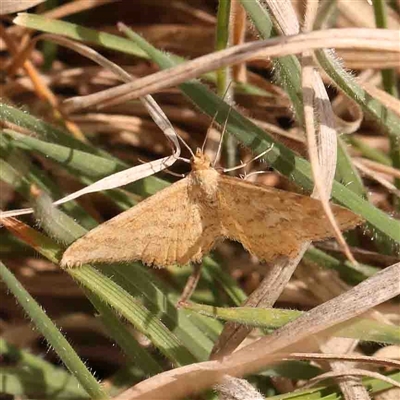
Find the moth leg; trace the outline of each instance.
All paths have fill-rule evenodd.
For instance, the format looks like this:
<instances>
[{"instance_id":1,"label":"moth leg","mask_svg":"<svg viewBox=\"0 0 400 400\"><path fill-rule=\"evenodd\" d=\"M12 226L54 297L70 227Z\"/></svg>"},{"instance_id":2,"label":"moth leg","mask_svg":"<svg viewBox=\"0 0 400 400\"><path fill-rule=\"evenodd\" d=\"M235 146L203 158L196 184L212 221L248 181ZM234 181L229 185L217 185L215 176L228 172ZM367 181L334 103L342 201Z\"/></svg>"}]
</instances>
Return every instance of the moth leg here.
<instances>
[{"instance_id":1,"label":"moth leg","mask_svg":"<svg viewBox=\"0 0 400 400\"><path fill-rule=\"evenodd\" d=\"M177 308L181 308L179 307L188 300L189 300L191 296L196 288L201 275L202 265L202 263L195 263L193 266L193 270L187 281L180 297L176 304Z\"/></svg>"},{"instance_id":2,"label":"moth leg","mask_svg":"<svg viewBox=\"0 0 400 400\"><path fill-rule=\"evenodd\" d=\"M256 156L252 158L252 159L245 163L241 162L241 164L237 166L231 168L227 168L223 169L223 171L224 173L232 171L246 167L248 165L253 162L262 157L273 149L274 145L273 143L270 147Z\"/></svg>"}]
</instances>

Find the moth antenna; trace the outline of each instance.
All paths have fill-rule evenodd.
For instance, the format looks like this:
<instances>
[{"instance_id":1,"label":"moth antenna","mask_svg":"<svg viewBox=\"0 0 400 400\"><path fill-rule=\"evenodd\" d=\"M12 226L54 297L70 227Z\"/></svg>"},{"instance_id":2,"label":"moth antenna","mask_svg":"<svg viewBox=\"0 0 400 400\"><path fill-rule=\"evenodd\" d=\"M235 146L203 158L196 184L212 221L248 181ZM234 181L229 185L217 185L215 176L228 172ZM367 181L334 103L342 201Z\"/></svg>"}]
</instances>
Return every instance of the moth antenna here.
<instances>
[{"instance_id":1,"label":"moth antenna","mask_svg":"<svg viewBox=\"0 0 400 400\"><path fill-rule=\"evenodd\" d=\"M204 153L205 149L205 147L209 134L210 130L214 124L217 116L218 114L218 109L215 114L207 131L206 135L201 148L202 153ZM228 93L233 81L231 80L228 85L221 99L224 100ZM230 108L229 111L230 113ZM213 165L214 167L214 162ZM228 115L229 117L229 114Z\"/></svg>"},{"instance_id":2,"label":"moth antenna","mask_svg":"<svg viewBox=\"0 0 400 400\"><path fill-rule=\"evenodd\" d=\"M222 147L223 140L225 133L227 125L227 124L230 114L232 107L230 107L228 111L227 117L225 120L223 128L221 135L220 141L218 147L215 157L212 163L213 168L214 167L220 155Z\"/></svg>"},{"instance_id":3,"label":"moth antenna","mask_svg":"<svg viewBox=\"0 0 400 400\"><path fill-rule=\"evenodd\" d=\"M203 143L201 147L201 152L204 153L205 148L210 131L215 122L216 118L218 114L218 110L214 115L210 125L209 126L206 133Z\"/></svg>"},{"instance_id":4,"label":"moth antenna","mask_svg":"<svg viewBox=\"0 0 400 400\"><path fill-rule=\"evenodd\" d=\"M274 142L269 148L258 155L247 162L237 166L227 169L223 169L223 172L227 172L232 171L243 168L256 160L262 157L273 149L274 145Z\"/></svg>"},{"instance_id":5,"label":"moth antenna","mask_svg":"<svg viewBox=\"0 0 400 400\"><path fill-rule=\"evenodd\" d=\"M189 151L192 157L195 157L195 155L190 147L182 137L178 134L177 133L178 138Z\"/></svg>"}]
</instances>

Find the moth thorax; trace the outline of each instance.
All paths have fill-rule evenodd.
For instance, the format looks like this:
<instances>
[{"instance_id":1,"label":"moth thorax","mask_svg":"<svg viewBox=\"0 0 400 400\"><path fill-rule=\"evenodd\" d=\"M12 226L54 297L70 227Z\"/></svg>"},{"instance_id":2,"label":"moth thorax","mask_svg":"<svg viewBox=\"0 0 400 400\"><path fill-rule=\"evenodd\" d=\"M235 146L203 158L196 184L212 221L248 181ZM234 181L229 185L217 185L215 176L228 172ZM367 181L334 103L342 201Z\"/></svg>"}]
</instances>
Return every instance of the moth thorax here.
<instances>
[{"instance_id":1,"label":"moth thorax","mask_svg":"<svg viewBox=\"0 0 400 400\"><path fill-rule=\"evenodd\" d=\"M193 171L190 175L192 180L193 189L197 192L199 196L211 200L217 197L218 184L218 180L219 174L215 169L209 168L210 169L197 170Z\"/></svg>"}]
</instances>

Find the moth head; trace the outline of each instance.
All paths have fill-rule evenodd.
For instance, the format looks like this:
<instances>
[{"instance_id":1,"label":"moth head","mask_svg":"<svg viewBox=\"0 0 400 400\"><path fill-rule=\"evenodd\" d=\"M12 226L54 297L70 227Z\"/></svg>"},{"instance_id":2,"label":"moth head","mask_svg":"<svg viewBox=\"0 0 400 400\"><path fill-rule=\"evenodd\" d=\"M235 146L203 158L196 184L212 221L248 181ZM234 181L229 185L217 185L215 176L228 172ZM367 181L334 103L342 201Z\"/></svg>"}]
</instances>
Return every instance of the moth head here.
<instances>
[{"instance_id":1,"label":"moth head","mask_svg":"<svg viewBox=\"0 0 400 400\"><path fill-rule=\"evenodd\" d=\"M192 170L200 170L209 169L210 167L211 162L209 158L206 154L204 154L200 148L197 148L195 155L191 159L191 164Z\"/></svg>"}]
</instances>

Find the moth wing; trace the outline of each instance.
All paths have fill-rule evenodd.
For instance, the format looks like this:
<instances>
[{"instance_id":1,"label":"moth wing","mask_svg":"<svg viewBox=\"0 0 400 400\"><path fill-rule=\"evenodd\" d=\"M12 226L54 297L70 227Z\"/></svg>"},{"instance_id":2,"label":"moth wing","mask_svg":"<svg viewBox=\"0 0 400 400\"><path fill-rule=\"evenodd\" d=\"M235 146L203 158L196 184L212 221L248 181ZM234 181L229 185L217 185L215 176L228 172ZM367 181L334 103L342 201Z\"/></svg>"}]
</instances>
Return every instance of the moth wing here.
<instances>
[{"instance_id":1,"label":"moth wing","mask_svg":"<svg viewBox=\"0 0 400 400\"><path fill-rule=\"evenodd\" d=\"M333 236L333 231L322 207L321 202L315 199L297 194L246 182L233 177L221 176L219 183L219 192L223 226L225 236L233 240L241 242L249 252L266 261L271 261L280 256L294 257L304 241L321 240ZM342 207L335 205L331 205L336 219L341 230L347 230L353 228L362 222L361 218L352 212Z\"/></svg>"},{"instance_id":2,"label":"moth wing","mask_svg":"<svg viewBox=\"0 0 400 400\"><path fill-rule=\"evenodd\" d=\"M188 179L184 178L143 201L137 205L95 228L72 244L65 252L62 259L62 265L71 266L94 262L128 262L139 260L146 264L162 267L177 264L183 265L190 261L199 261L204 253L208 252L215 240L212 231L207 229L202 218L198 204L189 198Z\"/></svg>"}]
</instances>

